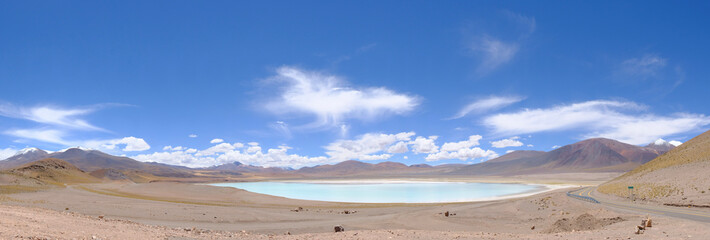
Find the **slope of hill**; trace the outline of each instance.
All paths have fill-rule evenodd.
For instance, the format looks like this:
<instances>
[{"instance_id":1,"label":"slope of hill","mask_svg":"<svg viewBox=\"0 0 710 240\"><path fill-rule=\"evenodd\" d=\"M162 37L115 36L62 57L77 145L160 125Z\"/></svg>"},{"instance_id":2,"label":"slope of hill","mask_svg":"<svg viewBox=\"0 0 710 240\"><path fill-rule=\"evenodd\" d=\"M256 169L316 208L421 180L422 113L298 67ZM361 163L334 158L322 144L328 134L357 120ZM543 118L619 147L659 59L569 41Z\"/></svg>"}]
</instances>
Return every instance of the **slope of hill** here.
<instances>
[{"instance_id":1,"label":"slope of hill","mask_svg":"<svg viewBox=\"0 0 710 240\"><path fill-rule=\"evenodd\" d=\"M628 186L634 186L637 198L664 203L690 205L710 205L710 168L710 130L680 145L667 153L660 156L647 163L640 166L627 173L601 185L597 190L603 193L627 197L629 193Z\"/></svg>"},{"instance_id":2,"label":"slope of hill","mask_svg":"<svg viewBox=\"0 0 710 240\"><path fill-rule=\"evenodd\" d=\"M22 166L8 171L8 173L28 178L35 179L42 182L50 184L60 185L78 183L93 183L100 182L101 180L90 175L69 163L60 159L48 158L26 164Z\"/></svg>"},{"instance_id":3,"label":"slope of hill","mask_svg":"<svg viewBox=\"0 0 710 240\"><path fill-rule=\"evenodd\" d=\"M480 164L466 166L451 172L452 175L510 175L579 172L621 172L628 171L650 160L663 153L663 151L651 148L643 147L622 143L614 140L601 138L593 138L564 146L549 152L529 151L516 151Z\"/></svg>"},{"instance_id":4,"label":"slope of hill","mask_svg":"<svg viewBox=\"0 0 710 240\"><path fill-rule=\"evenodd\" d=\"M96 150L85 149L76 147L78 148L71 148L49 154L46 152L38 149L31 151L21 151L14 156L0 162L0 169L8 169L17 167L30 162L46 158L53 158L63 160L87 172L103 169L128 170L138 170L158 176L169 177L189 177L193 176L188 168L152 163L145 163L126 157L113 156Z\"/></svg>"}]
</instances>

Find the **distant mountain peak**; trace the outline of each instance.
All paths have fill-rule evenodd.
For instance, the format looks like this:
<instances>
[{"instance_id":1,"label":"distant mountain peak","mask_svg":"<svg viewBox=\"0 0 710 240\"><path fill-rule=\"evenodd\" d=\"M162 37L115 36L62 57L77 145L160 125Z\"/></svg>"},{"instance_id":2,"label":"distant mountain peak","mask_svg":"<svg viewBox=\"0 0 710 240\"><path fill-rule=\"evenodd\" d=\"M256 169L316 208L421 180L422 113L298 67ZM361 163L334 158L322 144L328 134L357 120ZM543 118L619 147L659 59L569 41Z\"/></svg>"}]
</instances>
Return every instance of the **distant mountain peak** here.
<instances>
[{"instance_id":1,"label":"distant mountain peak","mask_svg":"<svg viewBox=\"0 0 710 240\"><path fill-rule=\"evenodd\" d=\"M18 151L15 155L15 156L19 155L26 154L34 152L46 152L38 148L30 147L32 148L25 148L21 150Z\"/></svg>"},{"instance_id":2,"label":"distant mountain peak","mask_svg":"<svg viewBox=\"0 0 710 240\"><path fill-rule=\"evenodd\" d=\"M60 150L61 151L57 151L58 153L65 152L72 150L90 151L92 151L95 149L86 148L79 146L75 146L77 147L72 147Z\"/></svg>"},{"instance_id":3,"label":"distant mountain peak","mask_svg":"<svg viewBox=\"0 0 710 240\"><path fill-rule=\"evenodd\" d=\"M667 141L661 138L658 139L651 144L656 145L663 146L669 145L671 144Z\"/></svg>"}]
</instances>

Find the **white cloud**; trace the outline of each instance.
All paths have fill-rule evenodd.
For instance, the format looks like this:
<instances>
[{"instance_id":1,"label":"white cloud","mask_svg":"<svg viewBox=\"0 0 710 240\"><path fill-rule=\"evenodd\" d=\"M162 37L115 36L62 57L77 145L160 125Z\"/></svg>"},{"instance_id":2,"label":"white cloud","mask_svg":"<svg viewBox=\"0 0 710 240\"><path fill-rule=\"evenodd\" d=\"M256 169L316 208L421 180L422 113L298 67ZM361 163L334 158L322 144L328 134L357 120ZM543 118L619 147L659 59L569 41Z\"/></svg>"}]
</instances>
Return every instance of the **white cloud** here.
<instances>
[{"instance_id":1,"label":"white cloud","mask_svg":"<svg viewBox=\"0 0 710 240\"><path fill-rule=\"evenodd\" d=\"M441 151L457 151L461 149L468 148L480 145L479 140L481 140L483 136L477 135L471 135L473 136L469 136L469 139L464 141L456 142L448 142L443 144L441 148Z\"/></svg>"},{"instance_id":2,"label":"white cloud","mask_svg":"<svg viewBox=\"0 0 710 240\"><path fill-rule=\"evenodd\" d=\"M144 139L131 136L119 139L99 140L91 140L75 144L78 146L82 146L87 147L93 149L100 149L114 150L118 146L122 145L126 146L121 151L144 151L150 149L150 146Z\"/></svg>"},{"instance_id":3,"label":"white cloud","mask_svg":"<svg viewBox=\"0 0 710 240\"><path fill-rule=\"evenodd\" d=\"M496 114L484 118L483 123L499 135L514 135L541 132L572 130L583 132L582 138L601 137L609 138L633 144L645 144L660 138L698 130L702 127L710 124L710 117L700 114L679 113L668 116L659 116L645 112L645 107L632 102L596 100L552 107L551 108L525 109L517 112Z\"/></svg>"},{"instance_id":4,"label":"white cloud","mask_svg":"<svg viewBox=\"0 0 710 240\"><path fill-rule=\"evenodd\" d=\"M473 148L463 148L453 152L441 151L436 153L430 154L426 157L426 161L434 161L454 159L458 159L464 161L471 159L472 160L478 158L482 158L491 159L495 158L499 156L498 154L491 150L484 150L478 147Z\"/></svg>"},{"instance_id":5,"label":"white cloud","mask_svg":"<svg viewBox=\"0 0 710 240\"><path fill-rule=\"evenodd\" d=\"M316 165L328 162L328 159L324 157L307 157L294 154L288 154L289 147L285 146L269 149L265 152L259 151L250 153L242 152L238 149L244 148L244 144L238 143L221 143L217 145L204 150L189 149L184 151L158 152L150 154L145 154L133 156L134 159L146 162L150 161L190 167L208 167L237 161L244 164L268 167L299 167Z\"/></svg>"},{"instance_id":6,"label":"white cloud","mask_svg":"<svg viewBox=\"0 0 710 240\"><path fill-rule=\"evenodd\" d=\"M497 148L516 147L523 146L523 144L522 142L518 140L516 140L520 138L516 136L508 139L504 139L497 141L491 142L492 146L493 147Z\"/></svg>"},{"instance_id":7,"label":"white cloud","mask_svg":"<svg viewBox=\"0 0 710 240\"><path fill-rule=\"evenodd\" d=\"M174 147L170 146L164 146L163 149L165 151L181 151L186 149L185 147L179 146Z\"/></svg>"},{"instance_id":8,"label":"white cloud","mask_svg":"<svg viewBox=\"0 0 710 240\"><path fill-rule=\"evenodd\" d=\"M505 97L497 96L494 96L478 100L471 103L462 108L455 116L451 117L451 119L457 119L465 116L472 113L480 113L491 110L499 109L512 104L522 101L525 98L521 97L509 96Z\"/></svg>"},{"instance_id":9,"label":"white cloud","mask_svg":"<svg viewBox=\"0 0 710 240\"><path fill-rule=\"evenodd\" d=\"M561 147L559 145L555 145L550 148L552 149L556 149Z\"/></svg>"},{"instance_id":10,"label":"white cloud","mask_svg":"<svg viewBox=\"0 0 710 240\"><path fill-rule=\"evenodd\" d=\"M51 106L25 107L20 107L7 103L0 104L0 116L30 120L39 123L81 130L104 130L95 126L78 117L94 112L95 108L78 108L68 109Z\"/></svg>"},{"instance_id":11,"label":"white cloud","mask_svg":"<svg viewBox=\"0 0 710 240\"><path fill-rule=\"evenodd\" d=\"M272 101L267 104L267 109L277 114L294 113L304 113L314 115L317 120L309 126L316 127L328 126L332 127L339 126L348 118L355 118L369 120L388 114L403 114L409 112L419 104L418 97L397 93L383 87L375 88L352 88L339 76L307 71L292 67L282 67L277 70L277 76L271 78L277 81L284 82L286 87L277 100Z\"/></svg>"},{"instance_id":12,"label":"white cloud","mask_svg":"<svg viewBox=\"0 0 710 240\"><path fill-rule=\"evenodd\" d=\"M519 49L519 45L513 42L507 43L489 36L485 36L471 46L470 49L481 55L481 62L478 68L478 73L487 73L512 60Z\"/></svg>"},{"instance_id":13,"label":"white cloud","mask_svg":"<svg viewBox=\"0 0 710 240\"><path fill-rule=\"evenodd\" d=\"M4 160L14 155L19 151L18 149L10 148L6 148L4 149L0 149L0 160Z\"/></svg>"},{"instance_id":14,"label":"white cloud","mask_svg":"<svg viewBox=\"0 0 710 240\"><path fill-rule=\"evenodd\" d=\"M213 139L209 142L212 144L220 143L224 142L224 140L219 138L214 138L216 139Z\"/></svg>"},{"instance_id":15,"label":"white cloud","mask_svg":"<svg viewBox=\"0 0 710 240\"><path fill-rule=\"evenodd\" d=\"M640 58L634 58L628 59L622 62L620 66L620 72L629 77L643 79L656 76L660 70L664 68L667 64L667 60L656 55L651 54L647 54Z\"/></svg>"},{"instance_id":16,"label":"white cloud","mask_svg":"<svg viewBox=\"0 0 710 240\"><path fill-rule=\"evenodd\" d=\"M189 134L188 137L191 138L196 138L199 137L195 134Z\"/></svg>"},{"instance_id":17,"label":"white cloud","mask_svg":"<svg viewBox=\"0 0 710 240\"><path fill-rule=\"evenodd\" d=\"M673 141L669 141L670 144L677 147L678 145L679 147L682 143L682 142L674 140Z\"/></svg>"},{"instance_id":18,"label":"white cloud","mask_svg":"<svg viewBox=\"0 0 710 240\"><path fill-rule=\"evenodd\" d=\"M507 149L506 154L511 153L517 151L515 150L508 150Z\"/></svg>"},{"instance_id":19,"label":"white cloud","mask_svg":"<svg viewBox=\"0 0 710 240\"><path fill-rule=\"evenodd\" d=\"M389 153L404 153L408 152L407 142L397 142L397 143L389 147L387 151Z\"/></svg>"},{"instance_id":20,"label":"white cloud","mask_svg":"<svg viewBox=\"0 0 710 240\"><path fill-rule=\"evenodd\" d=\"M354 140L339 140L330 144L325 147L326 153L330 158L338 161L351 160L381 160L389 158L391 155L388 154L372 155L373 154L385 151L392 153L397 153L403 150L401 145L399 142L409 141L415 134L414 132L401 132L403 133L393 134L371 133L365 134ZM403 148L406 152L406 143ZM392 145L396 143L398 145Z\"/></svg>"},{"instance_id":21,"label":"white cloud","mask_svg":"<svg viewBox=\"0 0 710 240\"><path fill-rule=\"evenodd\" d=\"M534 147L534 145L532 144L528 144L527 147Z\"/></svg>"},{"instance_id":22,"label":"white cloud","mask_svg":"<svg viewBox=\"0 0 710 240\"><path fill-rule=\"evenodd\" d=\"M57 144L68 146L72 145L70 142L64 139L65 133L66 132L54 129L17 129L13 130L9 130L4 132L5 134L25 139L28 139Z\"/></svg>"},{"instance_id":23,"label":"white cloud","mask_svg":"<svg viewBox=\"0 0 710 240\"><path fill-rule=\"evenodd\" d=\"M216 155L220 153L224 153L232 151L236 149L239 149L244 147L245 146L241 143L236 143L232 144L226 143L221 143L201 151L199 151L194 155L199 156L209 156Z\"/></svg>"},{"instance_id":24,"label":"white cloud","mask_svg":"<svg viewBox=\"0 0 710 240\"><path fill-rule=\"evenodd\" d=\"M437 136L431 136L427 138L426 138L419 136L414 140L407 143L412 145L412 151L417 154L422 153L434 153L438 152L439 147L435 144L435 140L439 137Z\"/></svg>"}]
</instances>

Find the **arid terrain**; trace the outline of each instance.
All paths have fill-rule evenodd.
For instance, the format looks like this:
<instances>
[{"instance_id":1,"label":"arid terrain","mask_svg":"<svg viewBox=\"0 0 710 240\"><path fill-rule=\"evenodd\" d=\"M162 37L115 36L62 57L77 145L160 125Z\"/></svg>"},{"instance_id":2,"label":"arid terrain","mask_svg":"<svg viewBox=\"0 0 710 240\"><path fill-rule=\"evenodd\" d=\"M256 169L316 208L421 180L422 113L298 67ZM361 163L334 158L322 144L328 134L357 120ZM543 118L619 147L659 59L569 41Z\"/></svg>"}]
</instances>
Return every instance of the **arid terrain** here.
<instances>
[{"instance_id":1,"label":"arid terrain","mask_svg":"<svg viewBox=\"0 0 710 240\"><path fill-rule=\"evenodd\" d=\"M567 197L568 188L523 198L483 202L434 204L362 204L303 201L257 194L235 189L183 183L151 183L141 184L114 182L81 184L0 195L2 214L0 238L91 239L95 237L101 239L254 239L381 239L391 237L401 239L510 239L514 238L533 239L568 238L619 239L640 238L634 232L636 225L647 216L607 209L599 205ZM684 220L653 216L655 226L644 233L643 238L674 239L686 239L707 234L706 224ZM335 225L342 225L347 231L340 233L333 233Z\"/></svg>"}]
</instances>

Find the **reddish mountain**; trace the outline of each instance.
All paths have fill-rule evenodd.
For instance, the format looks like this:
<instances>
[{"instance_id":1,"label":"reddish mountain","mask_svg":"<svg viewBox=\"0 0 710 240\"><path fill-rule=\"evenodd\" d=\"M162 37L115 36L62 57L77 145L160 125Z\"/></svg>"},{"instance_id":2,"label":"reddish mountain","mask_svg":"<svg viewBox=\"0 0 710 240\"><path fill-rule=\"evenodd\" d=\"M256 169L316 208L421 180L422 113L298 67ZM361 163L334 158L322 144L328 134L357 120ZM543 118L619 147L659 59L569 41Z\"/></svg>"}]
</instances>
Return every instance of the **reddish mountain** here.
<instances>
[{"instance_id":1,"label":"reddish mountain","mask_svg":"<svg viewBox=\"0 0 710 240\"><path fill-rule=\"evenodd\" d=\"M523 151L516 151L486 162L468 166L455 170L450 174L457 175L506 175L575 172L626 172L666 152L658 149L643 147L622 143L614 140L601 138L595 138L564 146L549 152Z\"/></svg>"}]
</instances>

